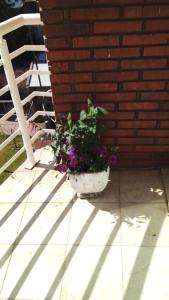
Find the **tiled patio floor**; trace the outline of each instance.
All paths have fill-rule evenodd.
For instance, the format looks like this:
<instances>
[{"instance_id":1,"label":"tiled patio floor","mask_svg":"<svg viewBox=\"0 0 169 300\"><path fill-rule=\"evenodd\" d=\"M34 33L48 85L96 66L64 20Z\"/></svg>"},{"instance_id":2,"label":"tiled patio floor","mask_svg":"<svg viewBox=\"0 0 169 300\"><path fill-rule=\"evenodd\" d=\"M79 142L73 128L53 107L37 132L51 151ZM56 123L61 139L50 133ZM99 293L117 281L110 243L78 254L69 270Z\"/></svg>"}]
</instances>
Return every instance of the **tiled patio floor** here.
<instances>
[{"instance_id":1,"label":"tiled patio floor","mask_svg":"<svg viewBox=\"0 0 169 300\"><path fill-rule=\"evenodd\" d=\"M169 300L169 220L167 208L167 195L169 198L169 169L161 170L116 170L111 173L111 179L104 194L98 198L81 200L77 198L69 185L69 181L64 181L64 176L56 173L51 166L51 152L47 148L36 152L36 155L40 157L40 163L31 171L20 168L0 187L0 276L0 299L40 300L44 299L71 300Z\"/></svg>"}]
</instances>

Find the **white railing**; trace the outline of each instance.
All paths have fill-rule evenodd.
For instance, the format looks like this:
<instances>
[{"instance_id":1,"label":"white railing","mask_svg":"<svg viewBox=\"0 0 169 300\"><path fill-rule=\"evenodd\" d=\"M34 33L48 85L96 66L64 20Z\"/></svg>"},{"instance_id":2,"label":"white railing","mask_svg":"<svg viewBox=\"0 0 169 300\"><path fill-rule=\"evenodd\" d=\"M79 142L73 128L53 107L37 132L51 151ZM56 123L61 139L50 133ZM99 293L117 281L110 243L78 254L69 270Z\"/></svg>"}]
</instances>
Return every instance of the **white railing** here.
<instances>
[{"instance_id":1,"label":"white railing","mask_svg":"<svg viewBox=\"0 0 169 300\"><path fill-rule=\"evenodd\" d=\"M27 165L28 168L32 168L36 163L34 156L32 147L32 143L38 138L46 132L49 130L42 129L38 132L30 139L29 126L28 128L29 122L33 121L40 115L47 115L54 116L54 112L38 111L27 120L25 116L23 107L26 103L31 102L34 97L52 97L51 92L34 91L21 101L21 99L18 87L18 84L24 80L32 75L49 75L49 71L29 70L20 76L16 78L11 60L15 58L23 53L27 51L46 51L45 45L25 45L10 53L9 52L6 40L3 37L4 35L25 25L43 25L39 14L24 14L12 18L4 22L0 23L0 55L1 53L0 66L3 65L7 80L7 85L0 89L0 97L7 92L10 91L13 102L14 108L4 115L0 120L0 126L14 114L16 113L19 125L19 129L15 130L0 146L0 150L7 146L18 134L22 134L23 142L24 146L8 161L0 168L0 174L5 170L26 150L28 164Z\"/></svg>"}]
</instances>

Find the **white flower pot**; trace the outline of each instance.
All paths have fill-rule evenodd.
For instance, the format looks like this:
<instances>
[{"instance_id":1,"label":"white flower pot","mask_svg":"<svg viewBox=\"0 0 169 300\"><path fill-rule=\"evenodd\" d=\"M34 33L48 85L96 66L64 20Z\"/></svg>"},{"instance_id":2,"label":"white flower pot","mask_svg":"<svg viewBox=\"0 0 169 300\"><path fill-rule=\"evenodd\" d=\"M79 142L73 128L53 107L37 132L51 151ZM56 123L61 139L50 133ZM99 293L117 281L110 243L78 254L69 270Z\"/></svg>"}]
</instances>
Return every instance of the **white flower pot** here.
<instances>
[{"instance_id":1,"label":"white flower pot","mask_svg":"<svg viewBox=\"0 0 169 300\"><path fill-rule=\"evenodd\" d=\"M70 183L73 188L77 193L82 194L99 193L103 191L106 187L108 182L110 170L109 166L107 170L108 171L103 171L95 173L85 173L73 174L69 174L69 177Z\"/></svg>"}]
</instances>

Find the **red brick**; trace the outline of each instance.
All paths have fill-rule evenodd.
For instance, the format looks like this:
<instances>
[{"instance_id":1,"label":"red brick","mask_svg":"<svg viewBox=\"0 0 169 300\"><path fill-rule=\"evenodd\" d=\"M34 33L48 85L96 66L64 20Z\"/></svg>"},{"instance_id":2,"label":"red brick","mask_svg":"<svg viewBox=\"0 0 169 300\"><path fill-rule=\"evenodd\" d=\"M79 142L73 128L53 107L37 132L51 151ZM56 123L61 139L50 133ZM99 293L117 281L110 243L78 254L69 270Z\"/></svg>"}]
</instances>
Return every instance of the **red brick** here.
<instances>
[{"instance_id":1,"label":"red brick","mask_svg":"<svg viewBox=\"0 0 169 300\"><path fill-rule=\"evenodd\" d=\"M142 128L155 128L156 126L156 121L119 121L118 124L118 128L139 128L137 129Z\"/></svg>"},{"instance_id":2,"label":"red brick","mask_svg":"<svg viewBox=\"0 0 169 300\"><path fill-rule=\"evenodd\" d=\"M123 144L132 145L147 144L153 144L154 140L153 138L118 138L118 144Z\"/></svg>"},{"instance_id":3,"label":"red brick","mask_svg":"<svg viewBox=\"0 0 169 300\"><path fill-rule=\"evenodd\" d=\"M108 61L102 60L104 61L84 61L76 62L74 63L74 67L76 71L100 71L117 69L118 65L118 62L116 61Z\"/></svg>"},{"instance_id":4,"label":"red brick","mask_svg":"<svg viewBox=\"0 0 169 300\"><path fill-rule=\"evenodd\" d=\"M123 58L132 57L138 57L140 54L140 49L138 48L117 48L113 49L96 49L94 52L94 57L97 58L110 59L108 60L115 58L120 58L125 57Z\"/></svg>"},{"instance_id":5,"label":"red brick","mask_svg":"<svg viewBox=\"0 0 169 300\"><path fill-rule=\"evenodd\" d=\"M50 51L48 54L48 59L52 61L63 61L80 60L84 60L90 58L90 51L88 50L66 50L60 51L62 50L59 50L55 51Z\"/></svg>"},{"instance_id":6,"label":"red brick","mask_svg":"<svg viewBox=\"0 0 169 300\"><path fill-rule=\"evenodd\" d=\"M158 140L158 144L167 145L169 145L169 138L159 138Z\"/></svg>"},{"instance_id":7,"label":"red brick","mask_svg":"<svg viewBox=\"0 0 169 300\"><path fill-rule=\"evenodd\" d=\"M106 130L106 132L104 132L103 136L107 136L120 137L130 137L134 136L134 131L132 130L114 130L110 129L112 130Z\"/></svg>"},{"instance_id":8,"label":"red brick","mask_svg":"<svg viewBox=\"0 0 169 300\"><path fill-rule=\"evenodd\" d=\"M125 72L104 72L96 73L96 81L122 81L137 80L138 78L138 72L136 71L127 71Z\"/></svg>"},{"instance_id":9,"label":"red brick","mask_svg":"<svg viewBox=\"0 0 169 300\"><path fill-rule=\"evenodd\" d=\"M168 56L169 54L169 46L155 46L153 47L145 47L144 50L144 56Z\"/></svg>"},{"instance_id":10,"label":"red brick","mask_svg":"<svg viewBox=\"0 0 169 300\"><path fill-rule=\"evenodd\" d=\"M137 136L152 137L169 137L169 130L159 130L155 129L157 130L138 130L137 134L139 135Z\"/></svg>"},{"instance_id":11,"label":"red brick","mask_svg":"<svg viewBox=\"0 0 169 300\"><path fill-rule=\"evenodd\" d=\"M135 166L138 167L150 167L154 168L155 167L157 168L166 167L167 164L168 166L169 161L167 160L164 161L160 159L162 159L161 157L159 160L138 160L135 162ZM149 158L151 159L151 157Z\"/></svg>"},{"instance_id":12,"label":"red brick","mask_svg":"<svg viewBox=\"0 0 169 300\"><path fill-rule=\"evenodd\" d=\"M148 31L154 32L155 31L162 31L164 32L169 30L169 24L168 19L162 19L158 20L147 20L145 26L145 30Z\"/></svg>"},{"instance_id":13,"label":"red brick","mask_svg":"<svg viewBox=\"0 0 169 300\"><path fill-rule=\"evenodd\" d=\"M123 168L126 167L124 168L129 167L133 167L133 160L125 159L118 158L117 165L117 167L121 167Z\"/></svg>"},{"instance_id":14,"label":"red brick","mask_svg":"<svg viewBox=\"0 0 169 300\"><path fill-rule=\"evenodd\" d=\"M62 22L64 19L64 17L63 10L54 10L50 11L42 11L40 12L41 18L42 21L46 24L54 24L58 22Z\"/></svg>"},{"instance_id":15,"label":"red brick","mask_svg":"<svg viewBox=\"0 0 169 300\"><path fill-rule=\"evenodd\" d=\"M68 63L64 62L60 62L58 63L52 63L50 67L49 66L51 73L55 74L53 73L67 72L69 68L69 67Z\"/></svg>"},{"instance_id":16,"label":"red brick","mask_svg":"<svg viewBox=\"0 0 169 300\"><path fill-rule=\"evenodd\" d=\"M78 37L73 39L73 47L76 48L82 48L99 47L114 46L118 46L119 44L119 37L117 36L89 36L85 37Z\"/></svg>"},{"instance_id":17,"label":"red brick","mask_svg":"<svg viewBox=\"0 0 169 300\"><path fill-rule=\"evenodd\" d=\"M147 102L139 102L135 103L120 103L119 106L119 110L130 110L128 111L137 110L141 111L144 110L154 110L158 109L158 105L157 103Z\"/></svg>"},{"instance_id":18,"label":"red brick","mask_svg":"<svg viewBox=\"0 0 169 300\"><path fill-rule=\"evenodd\" d=\"M169 79L169 71L167 70L162 70L158 71L144 71L143 74L143 79L148 80L153 80L160 79L158 80L165 79Z\"/></svg>"},{"instance_id":19,"label":"red brick","mask_svg":"<svg viewBox=\"0 0 169 300\"><path fill-rule=\"evenodd\" d=\"M165 59L148 59L144 58L146 59L138 59L122 60L121 64L121 68L124 69L156 69L160 69L165 67L167 62L167 60Z\"/></svg>"},{"instance_id":20,"label":"red brick","mask_svg":"<svg viewBox=\"0 0 169 300\"><path fill-rule=\"evenodd\" d=\"M53 93L63 94L66 93L70 93L71 91L70 85L69 84L65 85L67 84L63 85L60 85L62 84L58 85L54 84L53 86L52 84L52 89Z\"/></svg>"},{"instance_id":21,"label":"red brick","mask_svg":"<svg viewBox=\"0 0 169 300\"><path fill-rule=\"evenodd\" d=\"M149 3L153 3L153 4L157 2L158 4L159 2L159 0L145 0ZM167 3L168 3L168 0L161 0L163 1L160 0L160 4Z\"/></svg>"},{"instance_id":22,"label":"red brick","mask_svg":"<svg viewBox=\"0 0 169 300\"><path fill-rule=\"evenodd\" d=\"M160 101L160 108L165 111L169 111L169 102L168 101L166 102ZM161 99L160 98L160 100L161 100Z\"/></svg>"},{"instance_id":23,"label":"red brick","mask_svg":"<svg viewBox=\"0 0 169 300\"><path fill-rule=\"evenodd\" d=\"M72 107L71 104L63 104L59 105L61 104L57 105L59 104L54 104L54 108L55 112L67 112L71 111Z\"/></svg>"},{"instance_id":24,"label":"red brick","mask_svg":"<svg viewBox=\"0 0 169 300\"><path fill-rule=\"evenodd\" d=\"M54 94L53 97L54 102L59 103L72 103L83 102L87 103L86 102L88 98L91 99L91 95L90 93L80 94L72 94L68 93L70 94L61 94L63 95L58 94Z\"/></svg>"},{"instance_id":25,"label":"red brick","mask_svg":"<svg viewBox=\"0 0 169 300\"><path fill-rule=\"evenodd\" d=\"M124 11L123 14L125 18L146 18L157 17L155 18L168 17L169 15L169 6L165 5L167 6L157 5L158 6L153 5L155 6L150 5L152 6L140 6L124 7ZM160 0L159 1L158 1L160 5Z\"/></svg>"},{"instance_id":26,"label":"red brick","mask_svg":"<svg viewBox=\"0 0 169 300\"><path fill-rule=\"evenodd\" d=\"M150 157L150 159L148 160L137 160L135 163L135 167L150 167L155 168L155 167L157 168L166 167L167 163L168 165L168 160L162 161L161 158L158 160L151 160L152 154L151 152Z\"/></svg>"},{"instance_id":27,"label":"red brick","mask_svg":"<svg viewBox=\"0 0 169 300\"><path fill-rule=\"evenodd\" d=\"M144 0L93 0L93 3L96 4L135 4L144 3Z\"/></svg>"},{"instance_id":28,"label":"red brick","mask_svg":"<svg viewBox=\"0 0 169 300\"><path fill-rule=\"evenodd\" d=\"M127 156L128 159L151 159L149 158L153 159L152 158L150 155L150 153L142 153L136 152L138 153L132 152L130 153L128 153ZM126 154L124 153L120 153L120 158L125 158L126 156Z\"/></svg>"},{"instance_id":29,"label":"red brick","mask_svg":"<svg viewBox=\"0 0 169 300\"><path fill-rule=\"evenodd\" d=\"M123 90L131 91L152 90L160 90L164 89L164 82L160 82L156 81L158 82L152 81L154 82L133 82L123 83Z\"/></svg>"},{"instance_id":30,"label":"red brick","mask_svg":"<svg viewBox=\"0 0 169 300\"><path fill-rule=\"evenodd\" d=\"M115 144L115 139L114 139L111 137L112 138L108 137L103 137L102 140L103 144L107 145L111 145L111 146Z\"/></svg>"},{"instance_id":31,"label":"red brick","mask_svg":"<svg viewBox=\"0 0 169 300\"><path fill-rule=\"evenodd\" d=\"M124 35L122 40L122 44L126 46L133 45L150 45L163 44L167 44L168 42L168 38L169 38L168 34L144 34L142 35Z\"/></svg>"},{"instance_id":32,"label":"red brick","mask_svg":"<svg viewBox=\"0 0 169 300\"><path fill-rule=\"evenodd\" d=\"M141 145L143 146L136 146L136 151L141 152L168 152L169 150L169 145L165 145L161 146L163 145L157 145L149 146L143 145L145 146Z\"/></svg>"},{"instance_id":33,"label":"red brick","mask_svg":"<svg viewBox=\"0 0 169 300\"><path fill-rule=\"evenodd\" d=\"M48 50L54 50L64 48L62 49L68 48L70 47L70 43L69 39L63 38L47 38L49 39L45 39L45 44Z\"/></svg>"},{"instance_id":34,"label":"red brick","mask_svg":"<svg viewBox=\"0 0 169 300\"><path fill-rule=\"evenodd\" d=\"M117 127L116 126L116 122L114 121L109 121L105 120L106 128L110 128L108 129L113 128Z\"/></svg>"},{"instance_id":35,"label":"red brick","mask_svg":"<svg viewBox=\"0 0 169 300\"><path fill-rule=\"evenodd\" d=\"M117 84L115 83L91 83L87 84L76 84L75 87L76 92L97 92L112 91L116 91L117 89Z\"/></svg>"},{"instance_id":36,"label":"red brick","mask_svg":"<svg viewBox=\"0 0 169 300\"><path fill-rule=\"evenodd\" d=\"M104 117L107 120L130 120L134 119L135 115L135 113L133 112L112 112L108 114Z\"/></svg>"},{"instance_id":37,"label":"red brick","mask_svg":"<svg viewBox=\"0 0 169 300\"><path fill-rule=\"evenodd\" d=\"M152 120L163 120L167 119L168 121L169 117L169 112L140 112L139 115L139 119Z\"/></svg>"},{"instance_id":38,"label":"red brick","mask_svg":"<svg viewBox=\"0 0 169 300\"><path fill-rule=\"evenodd\" d=\"M106 110L110 112L110 111L114 111L115 107L114 103L108 103L104 102L103 106Z\"/></svg>"},{"instance_id":39,"label":"red brick","mask_svg":"<svg viewBox=\"0 0 169 300\"><path fill-rule=\"evenodd\" d=\"M169 121L161 121L160 123L160 127L163 128L169 128Z\"/></svg>"},{"instance_id":40,"label":"red brick","mask_svg":"<svg viewBox=\"0 0 169 300\"><path fill-rule=\"evenodd\" d=\"M100 94L96 94L96 100L100 102L100 101L104 103L104 101L112 101L116 102L117 100L117 102L122 101L135 101L136 99L136 93L102 93Z\"/></svg>"},{"instance_id":41,"label":"red brick","mask_svg":"<svg viewBox=\"0 0 169 300\"><path fill-rule=\"evenodd\" d=\"M97 8L79 9L75 9L71 10L70 16L72 20L80 21L95 20L104 20L108 19L112 20L113 19L117 19L119 16L119 8L115 7L110 7L108 8Z\"/></svg>"},{"instance_id":42,"label":"red brick","mask_svg":"<svg viewBox=\"0 0 169 300\"><path fill-rule=\"evenodd\" d=\"M83 82L91 82L92 80L92 74L90 73L70 73L68 74L61 74L51 75L51 82L54 83L66 83Z\"/></svg>"},{"instance_id":43,"label":"red brick","mask_svg":"<svg viewBox=\"0 0 169 300\"><path fill-rule=\"evenodd\" d=\"M62 1L58 0L41 0L40 3L43 9L51 9L63 7L67 8L69 7L73 7L86 5L87 7L88 3L88 0L66 0Z\"/></svg>"},{"instance_id":44,"label":"red brick","mask_svg":"<svg viewBox=\"0 0 169 300\"><path fill-rule=\"evenodd\" d=\"M145 92L141 93L141 100L161 100L159 101L169 100L169 93L164 91L165 92Z\"/></svg>"},{"instance_id":45,"label":"red brick","mask_svg":"<svg viewBox=\"0 0 169 300\"><path fill-rule=\"evenodd\" d=\"M118 153L124 153L133 151L133 146L131 145L119 145L118 148Z\"/></svg>"},{"instance_id":46,"label":"red brick","mask_svg":"<svg viewBox=\"0 0 169 300\"><path fill-rule=\"evenodd\" d=\"M43 30L44 28L44 33L47 37L48 38L65 36L66 37L80 35L84 35L89 34L89 24L83 23L77 24L73 24L67 23L69 24L60 24L44 25Z\"/></svg>"},{"instance_id":47,"label":"red brick","mask_svg":"<svg viewBox=\"0 0 169 300\"><path fill-rule=\"evenodd\" d=\"M94 25L94 33L105 33L103 34L110 33L114 33L131 32L140 32L142 27L142 23L139 21L127 21L129 22L121 21L117 21L113 22L96 22Z\"/></svg>"}]
</instances>

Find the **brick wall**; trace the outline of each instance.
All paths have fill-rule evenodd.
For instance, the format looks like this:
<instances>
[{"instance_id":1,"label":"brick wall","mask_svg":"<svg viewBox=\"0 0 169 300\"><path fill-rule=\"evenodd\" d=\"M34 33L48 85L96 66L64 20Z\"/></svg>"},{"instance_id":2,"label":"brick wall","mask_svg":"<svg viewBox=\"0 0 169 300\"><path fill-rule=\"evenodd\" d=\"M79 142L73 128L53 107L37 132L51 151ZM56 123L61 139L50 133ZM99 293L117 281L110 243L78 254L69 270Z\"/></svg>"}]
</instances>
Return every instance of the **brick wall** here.
<instances>
[{"instance_id":1,"label":"brick wall","mask_svg":"<svg viewBox=\"0 0 169 300\"><path fill-rule=\"evenodd\" d=\"M104 137L105 143L110 144L114 143L119 146L119 166L167 166L169 162L169 62L169 0L41 0L40 3L42 8L41 17L44 22L44 33L46 37L46 45L48 49L48 56L51 73L54 106L55 112L66 112L71 111L76 115L79 110L85 106L87 98L90 97L96 103L108 109L110 113L106 118L109 128Z\"/></svg>"}]
</instances>

